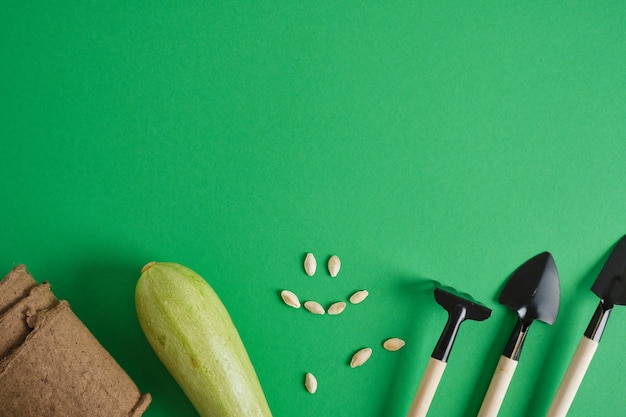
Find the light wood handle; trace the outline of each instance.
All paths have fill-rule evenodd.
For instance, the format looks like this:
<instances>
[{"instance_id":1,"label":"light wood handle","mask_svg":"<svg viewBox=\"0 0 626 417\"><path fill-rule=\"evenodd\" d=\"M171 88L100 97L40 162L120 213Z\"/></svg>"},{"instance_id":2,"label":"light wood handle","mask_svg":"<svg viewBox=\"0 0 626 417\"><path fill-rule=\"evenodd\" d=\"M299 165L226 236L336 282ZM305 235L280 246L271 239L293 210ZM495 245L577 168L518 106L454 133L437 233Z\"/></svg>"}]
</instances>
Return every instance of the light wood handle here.
<instances>
[{"instance_id":1,"label":"light wood handle","mask_svg":"<svg viewBox=\"0 0 626 417\"><path fill-rule=\"evenodd\" d=\"M593 357L598 346L598 342L590 339L584 336L581 340L578 346L563 378L547 414L546 417L562 417L566 416L584 376Z\"/></svg>"},{"instance_id":2,"label":"light wood handle","mask_svg":"<svg viewBox=\"0 0 626 417\"><path fill-rule=\"evenodd\" d=\"M501 356L480 409L478 413L478 417L493 417L497 416L510 383L517 366L518 361L512 359L505 356Z\"/></svg>"},{"instance_id":3,"label":"light wood handle","mask_svg":"<svg viewBox=\"0 0 626 417\"><path fill-rule=\"evenodd\" d=\"M435 393L445 369L447 363L431 357L428 363L421 381L414 398L407 417L424 417L427 413Z\"/></svg>"}]
</instances>

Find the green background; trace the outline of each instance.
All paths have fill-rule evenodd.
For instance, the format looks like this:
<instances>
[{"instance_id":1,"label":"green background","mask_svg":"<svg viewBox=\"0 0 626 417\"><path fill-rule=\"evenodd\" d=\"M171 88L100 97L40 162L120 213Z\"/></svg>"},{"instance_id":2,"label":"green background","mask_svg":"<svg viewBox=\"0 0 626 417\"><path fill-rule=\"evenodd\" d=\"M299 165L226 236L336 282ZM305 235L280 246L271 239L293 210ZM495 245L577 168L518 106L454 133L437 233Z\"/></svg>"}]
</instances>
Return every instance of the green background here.
<instances>
[{"instance_id":1,"label":"green background","mask_svg":"<svg viewBox=\"0 0 626 417\"><path fill-rule=\"evenodd\" d=\"M533 324L500 415L543 416L598 301L589 290L611 247L626 231L626 8L624 2L378 2L295 1L275 2L53 1L42 3L9 0L0 12L0 267L4 272L23 262L38 281L47 280L144 391L154 396L146 417L195 416L195 411L151 350L140 329L134 310L134 287L142 265L153 260L179 262L197 271L215 288L232 315L252 359L274 416L403 417L447 316L433 300L429 280L435 279L468 293L493 309L492 319L463 325L431 408L432 416L474 416L517 316L496 302L501 287L514 268L544 249L554 254L561 280L561 306L556 325ZM569 416L618 415L623 412L625 310L616 308ZM371 297L338 316L318 316L283 305L278 294L284 288L327 305L346 298L356 289L368 289ZM347 366L353 351L372 346L373 356L361 369ZM384 352L381 342L391 336L403 337L408 343L400 352ZM318 257L318 272L310 279L301 266L307 251ZM343 259L342 271L331 279L324 264L332 253ZM314 372L320 384L314 396L303 388L304 372Z\"/></svg>"}]
</instances>

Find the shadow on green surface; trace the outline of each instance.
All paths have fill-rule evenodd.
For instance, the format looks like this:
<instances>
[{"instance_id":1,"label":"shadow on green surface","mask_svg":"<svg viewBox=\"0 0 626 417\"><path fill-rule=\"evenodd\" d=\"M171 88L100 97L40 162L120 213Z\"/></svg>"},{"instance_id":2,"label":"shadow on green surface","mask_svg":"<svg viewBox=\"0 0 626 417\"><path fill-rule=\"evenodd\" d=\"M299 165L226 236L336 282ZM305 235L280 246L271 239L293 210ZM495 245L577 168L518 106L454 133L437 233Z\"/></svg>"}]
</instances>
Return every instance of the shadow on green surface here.
<instances>
[{"instance_id":1,"label":"shadow on green surface","mask_svg":"<svg viewBox=\"0 0 626 417\"><path fill-rule=\"evenodd\" d=\"M511 331L518 317L513 313L510 314L506 313L500 320L498 327L497 337L490 346L481 359L483 364L482 368L484 371L480 373L472 392L469 403L465 407L465 415L477 415L487 390L496 367Z\"/></svg>"},{"instance_id":2,"label":"shadow on green surface","mask_svg":"<svg viewBox=\"0 0 626 417\"><path fill-rule=\"evenodd\" d=\"M483 354L482 360L484 372L480 373L478 379L475 384L469 401L465 407L465 415L477 415L492 378L495 369L517 320L516 314L508 309L499 305L499 297L507 282L513 273L513 269L510 274L503 279L491 299L494 307L494 313L491 319L493 322L495 315L500 315L499 323L497 327L496 337L490 345L489 349Z\"/></svg>"},{"instance_id":3,"label":"shadow on green surface","mask_svg":"<svg viewBox=\"0 0 626 417\"><path fill-rule=\"evenodd\" d=\"M505 286L507 281L510 277L510 275L503 279L499 287L490 300L494 308L494 313L490 319L493 321L495 315L500 315L496 339L490 344L489 349L483 355L481 359L483 364L482 369L486 370L480 373L478 379L474 385L472 393L469 397L470 400L465 407L465 415L477 415L491 380L492 376L504 348L516 321L517 317L514 313L507 309L503 308L498 304L499 296Z\"/></svg>"},{"instance_id":4,"label":"shadow on green surface","mask_svg":"<svg viewBox=\"0 0 626 417\"><path fill-rule=\"evenodd\" d=\"M398 284L394 290L397 294L398 305L411 306L406 313L411 315L405 334L409 335L406 340L406 347L401 350L392 381L390 382L387 392L386 400L380 415L386 417L403 417L407 414L421 375L420 370L424 368L430 354L430 349L435 346L436 341L424 340L421 336L426 333L429 328L436 325L430 318L435 310L439 308L433 297L434 281L426 278L405 276L397 279ZM429 351L425 356L424 351Z\"/></svg>"},{"instance_id":5,"label":"shadow on green surface","mask_svg":"<svg viewBox=\"0 0 626 417\"><path fill-rule=\"evenodd\" d=\"M75 268L66 275L69 291L67 298L75 313L136 383L141 391L151 393L153 401L144 416L173 415L182 415L187 416L198 415L182 391L154 353L144 336L136 316L134 301L134 290L142 265L141 261L131 260L113 255L94 252L93 257L87 257L82 261L70 266Z\"/></svg>"}]
</instances>

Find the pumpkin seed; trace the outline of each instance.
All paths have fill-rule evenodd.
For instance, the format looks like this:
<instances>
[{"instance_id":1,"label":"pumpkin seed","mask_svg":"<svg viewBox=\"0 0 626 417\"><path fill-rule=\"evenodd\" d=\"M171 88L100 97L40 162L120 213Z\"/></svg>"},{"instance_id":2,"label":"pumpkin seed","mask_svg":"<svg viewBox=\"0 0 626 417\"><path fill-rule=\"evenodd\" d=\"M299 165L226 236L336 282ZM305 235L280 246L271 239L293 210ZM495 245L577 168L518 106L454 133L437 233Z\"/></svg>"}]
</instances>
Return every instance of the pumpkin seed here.
<instances>
[{"instance_id":1,"label":"pumpkin seed","mask_svg":"<svg viewBox=\"0 0 626 417\"><path fill-rule=\"evenodd\" d=\"M306 301L304 304L305 309L314 314L318 314L321 315L325 314L325 310L324 309L318 302L314 301Z\"/></svg>"},{"instance_id":2,"label":"pumpkin seed","mask_svg":"<svg viewBox=\"0 0 626 417\"><path fill-rule=\"evenodd\" d=\"M383 346L386 350L391 351L396 351L400 349L405 345L405 341L399 338L390 338L384 341Z\"/></svg>"},{"instance_id":3,"label":"pumpkin seed","mask_svg":"<svg viewBox=\"0 0 626 417\"><path fill-rule=\"evenodd\" d=\"M367 298L369 294L367 290L361 290L356 292L350 296L349 300L352 304L356 304L360 303Z\"/></svg>"},{"instance_id":4,"label":"pumpkin seed","mask_svg":"<svg viewBox=\"0 0 626 417\"><path fill-rule=\"evenodd\" d=\"M336 277L341 267L341 262L339 258L335 255L334 255L329 258L328 263L328 270L331 276L332 277Z\"/></svg>"},{"instance_id":5,"label":"pumpkin seed","mask_svg":"<svg viewBox=\"0 0 626 417\"><path fill-rule=\"evenodd\" d=\"M313 254L312 253L308 253L305 258L304 263L304 268L305 272L308 276L312 276L315 274L317 265L316 260Z\"/></svg>"},{"instance_id":6,"label":"pumpkin seed","mask_svg":"<svg viewBox=\"0 0 626 417\"><path fill-rule=\"evenodd\" d=\"M350 367L353 368L363 365L370 357L372 353L372 349L370 348L363 348L356 352L353 356L351 360Z\"/></svg>"},{"instance_id":7,"label":"pumpkin seed","mask_svg":"<svg viewBox=\"0 0 626 417\"><path fill-rule=\"evenodd\" d=\"M288 290L284 290L282 291L281 292L281 297L285 304L292 307L297 309L301 307L301 304L297 296L292 292Z\"/></svg>"},{"instance_id":8,"label":"pumpkin seed","mask_svg":"<svg viewBox=\"0 0 626 417\"><path fill-rule=\"evenodd\" d=\"M317 385L318 385L316 377L311 373L306 373L305 378L305 386L308 392L312 394L314 394L317 390Z\"/></svg>"},{"instance_id":9,"label":"pumpkin seed","mask_svg":"<svg viewBox=\"0 0 626 417\"><path fill-rule=\"evenodd\" d=\"M331 315L337 315L341 313L346 307L346 303L344 302L337 302L333 304L328 308L328 314Z\"/></svg>"}]
</instances>

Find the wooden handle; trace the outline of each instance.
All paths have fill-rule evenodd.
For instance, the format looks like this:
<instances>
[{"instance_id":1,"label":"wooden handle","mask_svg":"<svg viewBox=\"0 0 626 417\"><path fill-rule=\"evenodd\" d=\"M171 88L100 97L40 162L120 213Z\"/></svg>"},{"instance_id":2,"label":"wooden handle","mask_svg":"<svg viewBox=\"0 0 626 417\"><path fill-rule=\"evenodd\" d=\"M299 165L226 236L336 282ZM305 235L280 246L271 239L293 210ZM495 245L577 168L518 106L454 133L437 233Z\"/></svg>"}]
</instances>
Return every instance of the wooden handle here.
<instances>
[{"instance_id":1,"label":"wooden handle","mask_svg":"<svg viewBox=\"0 0 626 417\"><path fill-rule=\"evenodd\" d=\"M506 356L501 356L480 409L477 417L495 417L498 413L518 363L519 362Z\"/></svg>"},{"instance_id":2,"label":"wooden handle","mask_svg":"<svg viewBox=\"0 0 626 417\"><path fill-rule=\"evenodd\" d=\"M547 417L565 417L568 411L597 348L598 342L583 336L568 367L546 416Z\"/></svg>"},{"instance_id":3,"label":"wooden handle","mask_svg":"<svg viewBox=\"0 0 626 417\"><path fill-rule=\"evenodd\" d=\"M429 361L411 406L407 417L424 417L427 413L446 366L447 363L431 357Z\"/></svg>"}]
</instances>

